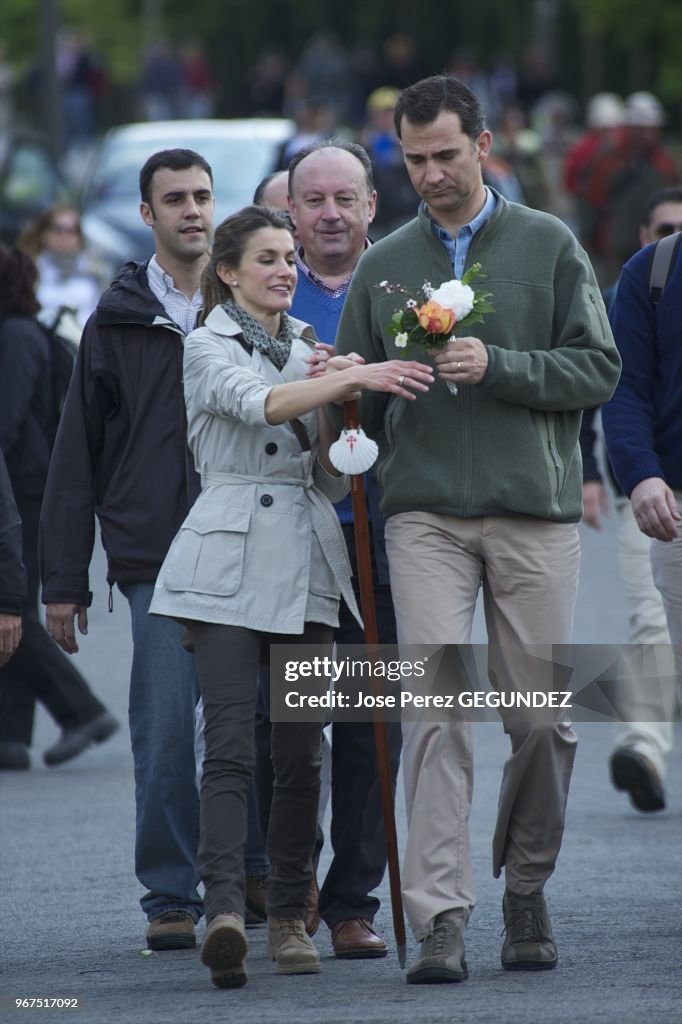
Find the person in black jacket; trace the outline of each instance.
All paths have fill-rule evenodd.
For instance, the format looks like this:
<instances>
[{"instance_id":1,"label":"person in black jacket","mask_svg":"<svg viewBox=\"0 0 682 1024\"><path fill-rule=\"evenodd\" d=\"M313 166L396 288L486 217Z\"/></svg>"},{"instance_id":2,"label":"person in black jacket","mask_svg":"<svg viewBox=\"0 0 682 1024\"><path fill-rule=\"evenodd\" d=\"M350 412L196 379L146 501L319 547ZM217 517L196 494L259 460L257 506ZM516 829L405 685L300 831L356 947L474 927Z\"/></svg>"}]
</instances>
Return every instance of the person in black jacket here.
<instances>
[{"instance_id":1,"label":"person in black jacket","mask_svg":"<svg viewBox=\"0 0 682 1024\"><path fill-rule=\"evenodd\" d=\"M0 449L0 667L5 666L18 647L22 634L22 623L21 616L26 587L26 576L21 557L21 524L4 458Z\"/></svg>"},{"instance_id":2,"label":"person in black jacket","mask_svg":"<svg viewBox=\"0 0 682 1024\"><path fill-rule=\"evenodd\" d=\"M42 755L50 767L75 757L94 742L105 741L118 727L118 723L92 692L81 675L53 645L38 617L39 574L37 560L38 521L49 461L56 415L51 382L51 349L48 335L34 317L39 307L35 294L37 274L32 259L20 251L0 246L0 443L22 522L23 556L29 582L22 605L23 639L12 662L0 671L0 768L28 768L36 698L43 704L62 730L59 740Z\"/></svg>"},{"instance_id":3,"label":"person in black jacket","mask_svg":"<svg viewBox=\"0 0 682 1024\"><path fill-rule=\"evenodd\" d=\"M130 604L134 650L130 685L129 718L135 774L136 816L135 870L146 891L140 903L149 921L147 943L154 950L194 947L195 925L202 913L196 859L199 819L198 793L195 786L194 721L197 688L193 657L181 645L183 629L175 620L147 615L156 577L172 541L200 489L187 447L182 374L183 338L194 328L201 303L199 281L211 247L213 224L212 170L203 158L192 150L172 149L152 155L140 172L141 217L154 233L155 253L148 264L130 263L123 267L86 324L50 465L40 529L40 557L49 633L69 654L76 651L75 619L81 633L87 632L87 609L92 599L88 577L97 517L108 562L110 597L115 583Z\"/></svg>"}]
</instances>

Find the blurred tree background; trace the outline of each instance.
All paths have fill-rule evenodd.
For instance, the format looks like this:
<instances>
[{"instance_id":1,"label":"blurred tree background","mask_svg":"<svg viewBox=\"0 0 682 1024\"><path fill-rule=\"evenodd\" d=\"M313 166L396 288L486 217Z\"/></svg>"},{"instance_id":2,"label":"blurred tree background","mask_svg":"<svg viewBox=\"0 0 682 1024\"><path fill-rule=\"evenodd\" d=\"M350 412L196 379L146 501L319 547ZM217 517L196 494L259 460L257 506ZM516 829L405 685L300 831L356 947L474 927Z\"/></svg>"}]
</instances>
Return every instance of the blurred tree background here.
<instances>
[{"instance_id":1,"label":"blurred tree background","mask_svg":"<svg viewBox=\"0 0 682 1024\"><path fill-rule=\"evenodd\" d=\"M530 45L540 45L548 57L555 81L582 101L597 90L608 89L623 93L645 88L658 94L667 105L673 127L678 128L682 85L682 2L673 0L541 0L489 0L476 4L444 4L435 0L324 0L204 0L190 5L184 0L28 0L2 0L0 7L0 38L5 44L5 60L20 81L40 62L39 11L45 3L58 5L59 23L84 31L93 52L99 55L109 77L104 117L109 123L136 119L134 86L139 77L144 46L162 37L177 45L193 38L202 44L217 83L217 115L226 117L249 113L245 83L248 72L264 49L276 46L294 63L312 34L322 29L334 32L340 44L348 49L363 43L380 52L386 38L399 30L412 36L428 74L442 70L453 50L466 46L484 67L500 55L509 55L520 73Z\"/></svg>"}]
</instances>

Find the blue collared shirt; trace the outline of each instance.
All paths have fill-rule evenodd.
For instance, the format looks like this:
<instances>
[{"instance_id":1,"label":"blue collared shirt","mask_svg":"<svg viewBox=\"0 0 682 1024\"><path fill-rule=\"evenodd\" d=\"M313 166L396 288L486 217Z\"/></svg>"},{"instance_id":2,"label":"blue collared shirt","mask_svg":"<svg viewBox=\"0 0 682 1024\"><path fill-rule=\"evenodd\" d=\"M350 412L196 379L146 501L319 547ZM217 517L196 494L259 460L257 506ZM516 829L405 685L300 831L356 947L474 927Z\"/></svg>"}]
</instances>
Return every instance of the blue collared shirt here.
<instances>
[{"instance_id":1,"label":"blue collared shirt","mask_svg":"<svg viewBox=\"0 0 682 1024\"><path fill-rule=\"evenodd\" d=\"M497 205L497 197L489 188L485 186L486 199L482 208L479 212L471 221L460 228L455 238L431 217L431 224L434 235L442 242L448 252L453 267L454 277L459 280L463 275L469 248L473 237L483 226L493 213Z\"/></svg>"},{"instance_id":2,"label":"blue collared shirt","mask_svg":"<svg viewBox=\"0 0 682 1024\"><path fill-rule=\"evenodd\" d=\"M324 282L309 266L306 262L303 247L300 243L296 250L295 255L296 264L299 275L303 274L318 288L323 292L328 294L331 298L335 299L345 295L349 288L352 277L352 272L335 288L329 288ZM372 243L369 238L365 238L364 250L368 249Z\"/></svg>"},{"instance_id":3,"label":"blue collared shirt","mask_svg":"<svg viewBox=\"0 0 682 1024\"><path fill-rule=\"evenodd\" d=\"M188 298L176 288L172 277L160 266L154 254L147 265L147 276L150 289L163 306L170 320L180 328L185 336L196 327L197 317L201 309L202 301L201 290L197 289L192 298Z\"/></svg>"}]
</instances>

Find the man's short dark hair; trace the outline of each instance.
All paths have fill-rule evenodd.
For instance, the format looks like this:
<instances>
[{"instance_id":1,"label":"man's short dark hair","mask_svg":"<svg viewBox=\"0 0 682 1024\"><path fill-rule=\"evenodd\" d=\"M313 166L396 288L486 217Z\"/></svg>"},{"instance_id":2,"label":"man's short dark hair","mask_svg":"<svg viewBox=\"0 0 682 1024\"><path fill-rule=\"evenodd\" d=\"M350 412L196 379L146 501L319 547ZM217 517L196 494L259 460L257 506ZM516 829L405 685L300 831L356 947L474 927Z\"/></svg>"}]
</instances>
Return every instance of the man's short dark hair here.
<instances>
[{"instance_id":1,"label":"man's short dark hair","mask_svg":"<svg viewBox=\"0 0 682 1024\"><path fill-rule=\"evenodd\" d=\"M658 206L668 202L677 203L682 203L682 186L671 186L655 191L650 197L645 208L644 214L642 218L642 226L647 227L650 225L654 211Z\"/></svg>"},{"instance_id":2,"label":"man's short dark hair","mask_svg":"<svg viewBox=\"0 0 682 1024\"><path fill-rule=\"evenodd\" d=\"M342 150L349 153L359 161L364 171L368 193L370 196L374 190L372 163L368 153L360 144L332 138L320 141L297 151L291 159L288 166L288 187L289 197L293 196L293 185L295 169L305 158L316 152L328 149Z\"/></svg>"},{"instance_id":3,"label":"man's short dark hair","mask_svg":"<svg viewBox=\"0 0 682 1024\"><path fill-rule=\"evenodd\" d=\"M453 75L437 75L422 80L404 89L398 98L394 113L394 120L397 136L401 139L401 123L403 118L412 124L422 126L432 123L442 111L454 113L459 116L463 132L474 142L486 128L485 117L480 103L475 95L467 85Z\"/></svg>"},{"instance_id":4,"label":"man's short dark hair","mask_svg":"<svg viewBox=\"0 0 682 1024\"><path fill-rule=\"evenodd\" d=\"M173 171L179 171L186 170L192 167L198 167L207 173L212 187L213 183L213 177L211 168L207 161L199 154L192 150L176 148L159 151L147 159L140 172L139 181L141 201L151 205L152 178L159 169L167 169Z\"/></svg>"}]
</instances>

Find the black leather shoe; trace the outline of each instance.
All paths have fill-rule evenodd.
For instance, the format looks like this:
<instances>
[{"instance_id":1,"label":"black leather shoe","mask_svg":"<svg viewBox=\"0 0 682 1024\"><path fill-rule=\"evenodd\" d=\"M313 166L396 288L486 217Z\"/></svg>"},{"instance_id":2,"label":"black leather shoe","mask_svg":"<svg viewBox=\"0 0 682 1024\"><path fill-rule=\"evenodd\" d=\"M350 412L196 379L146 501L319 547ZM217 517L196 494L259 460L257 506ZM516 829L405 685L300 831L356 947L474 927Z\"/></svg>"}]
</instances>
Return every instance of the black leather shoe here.
<instances>
[{"instance_id":1,"label":"black leather shoe","mask_svg":"<svg viewBox=\"0 0 682 1024\"><path fill-rule=\"evenodd\" d=\"M26 770L30 768L30 760L29 749L25 744L13 741L0 741L0 770Z\"/></svg>"},{"instance_id":2,"label":"black leather shoe","mask_svg":"<svg viewBox=\"0 0 682 1024\"><path fill-rule=\"evenodd\" d=\"M63 730L61 737L55 744L44 752L43 759L46 765L53 766L63 763L77 756L90 746L93 742L100 743L109 738L119 727L119 722L109 713L104 711L89 722L74 728Z\"/></svg>"},{"instance_id":3,"label":"black leather shoe","mask_svg":"<svg viewBox=\"0 0 682 1024\"><path fill-rule=\"evenodd\" d=\"M636 751L629 748L623 747L615 750L610 759L611 778L615 788L629 793L631 802L635 808L643 812L656 812L664 809L666 805L664 788L656 770L648 759Z\"/></svg>"}]
</instances>

